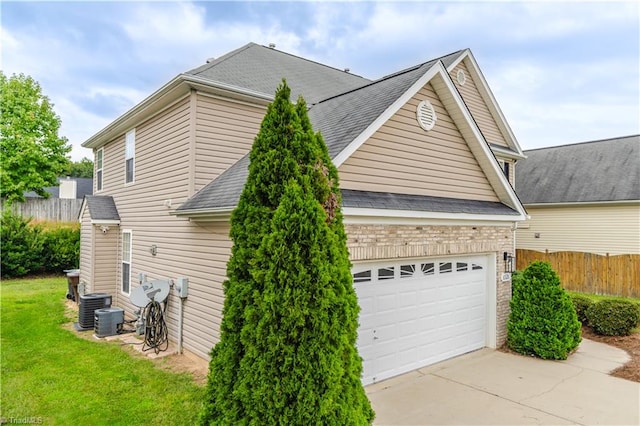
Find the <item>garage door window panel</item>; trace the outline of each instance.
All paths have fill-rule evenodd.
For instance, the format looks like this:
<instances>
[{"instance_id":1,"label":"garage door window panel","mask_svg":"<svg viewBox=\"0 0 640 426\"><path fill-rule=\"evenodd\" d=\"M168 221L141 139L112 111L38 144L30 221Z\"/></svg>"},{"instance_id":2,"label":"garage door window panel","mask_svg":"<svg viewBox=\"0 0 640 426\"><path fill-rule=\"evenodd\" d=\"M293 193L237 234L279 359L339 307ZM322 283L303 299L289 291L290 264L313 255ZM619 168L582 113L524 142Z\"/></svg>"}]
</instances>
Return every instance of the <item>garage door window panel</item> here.
<instances>
[{"instance_id":1,"label":"garage door window panel","mask_svg":"<svg viewBox=\"0 0 640 426\"><path fill-rule=\"evenodd\" d=\"M410 264L406 265L401 265L400 268L400 277L403 278L409 278L414 276L415 270L416 268L414 264Z\"/></svg>"},{"instance_id":2,"label":"garage door window panel","mask_svg":"<svg viewBox=\"0 0 640 426\"><path fill-rule=\"evenodd\" d=\"M440 274L453 272L451 271L453 270L452 263L450 262L440 262L439 265L439 272Z\"/></svg>"},{"instance_id":3,"label":"garage door window panel","mask_svg":"<svg viewBox=\"0 0 640 426\"><path fill-rule=\"evenodd\" d=\"M371 278L372 274L371 275L371 270L366 270L368 271L364 271L353 274L354 283L371 282Z\"/></svg>"},{"instance_id":4,"label":"garage door window panel","mask_svg":"<svg viewBox=\"0 0 640 426\"><path fill-rule=\"evenodd\" d=\"M379 268L378 271L378 279L379 281L393 279L395 276L395 267L391 266L389 267Z\"/></svg>"},{"instance_id":5,"label":"garage door window panel","mask_svg":"<svg viewBox=\"0 0 640 426\"><path fill-rule=\"evenodd\" d=\"M421 268L423 275L434 275L435 273L435 264L433 263L422 263L421 266Z\"/></svg>"}]
</instances>

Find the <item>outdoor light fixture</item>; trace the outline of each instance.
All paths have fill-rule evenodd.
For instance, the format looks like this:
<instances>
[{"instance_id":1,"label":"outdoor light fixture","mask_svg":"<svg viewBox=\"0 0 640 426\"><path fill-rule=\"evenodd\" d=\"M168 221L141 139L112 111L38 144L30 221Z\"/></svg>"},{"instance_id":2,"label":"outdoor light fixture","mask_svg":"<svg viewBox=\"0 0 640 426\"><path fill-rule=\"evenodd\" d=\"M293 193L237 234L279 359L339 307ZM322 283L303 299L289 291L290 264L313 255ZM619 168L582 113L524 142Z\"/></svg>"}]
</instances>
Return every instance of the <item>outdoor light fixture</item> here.
<instances>
[{"instance_id":1,"label":"outdoor light fixture","mask_svg":"<svg viewBox=\"0 0 640 426\"><path fill-rule=\"evenodd\" d=\"M513 262L515 258L513 255L507 252L503 252L504 267L505 271L505 272L512 273L513 271L513 266L514 268Z\"/></svg>"},{"instance_id":2,"label":"outdoor light fixture","mask_svg":"<svg viewBox=\"0 0 640 426\"><path fill-rule=\"evenodd\" d=\"M154 245L151 245L150 249L150 253L154 256L156 256L157 252L157 245L153 244Z\"/></svg>"}]
</instances>

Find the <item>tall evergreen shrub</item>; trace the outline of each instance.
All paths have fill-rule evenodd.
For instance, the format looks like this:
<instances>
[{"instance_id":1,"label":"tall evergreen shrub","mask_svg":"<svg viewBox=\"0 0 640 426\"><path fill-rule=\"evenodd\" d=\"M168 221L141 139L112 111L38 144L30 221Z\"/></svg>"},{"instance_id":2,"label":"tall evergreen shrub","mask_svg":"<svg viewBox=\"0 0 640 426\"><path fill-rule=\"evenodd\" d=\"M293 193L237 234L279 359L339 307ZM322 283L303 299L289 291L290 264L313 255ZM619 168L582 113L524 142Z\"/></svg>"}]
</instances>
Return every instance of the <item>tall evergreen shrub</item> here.
<instances>
[{"instance_id":1,"label":"tall evergreen shrub","mask_svg":"<svg viewBox=\"0 0 640 426\"><path fill-rule=\"evenodd\" d=\"M352 285L345 234L339 209L340 199L336 169L319 134L313 134L302 98L295 106L289 101L290 90L284 81L268 108L251 150L248 178L231 220L232 254L227 266L228 280L224 282L225 300L220 340L212 351L205 400L200 418L201 424L369 424L374 415L360 382L361 362L355 347L358 309L357 300Z\"/></svg>"},{"instance_id":2,"label":"tall evergreen shrub","mask_svg":"<svg viewBox=\"0 0 640 426\"><path fill-rule=\"evenodd\" d=\"M577 348L581 340L581 326L571 299L561 286L559 277L548 262L534 262L525 269L522 274L515 275L513 279L513 296L511 302L511 312L508 324L508 346L515 351L523 354L532 355L545 359L566 359L570 352Z\"/></svg>"}]
</instances>

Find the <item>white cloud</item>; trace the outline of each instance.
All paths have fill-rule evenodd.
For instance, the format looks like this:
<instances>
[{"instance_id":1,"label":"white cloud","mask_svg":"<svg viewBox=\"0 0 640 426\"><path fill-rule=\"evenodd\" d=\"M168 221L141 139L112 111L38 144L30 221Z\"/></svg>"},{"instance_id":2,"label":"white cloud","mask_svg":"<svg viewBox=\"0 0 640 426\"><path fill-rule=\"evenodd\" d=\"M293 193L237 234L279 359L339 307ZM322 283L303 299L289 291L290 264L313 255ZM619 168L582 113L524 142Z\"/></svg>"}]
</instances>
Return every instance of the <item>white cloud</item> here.
<instances>
[{"instance_id":1,"label":"white cloud","mask_svg":"<svg viewBox=\"0 0 640 426\"><path fill-rule=\"evenodd\" d=\"M0 39L2 46L2 66L4 73L25 72L39 81L63 121L63 134L77 145L179 73L202 64L209 57L218 57L251 41L263 44L274 42L280 50L340 68L349 67L353 73L375 78L462 48L470 47L513 129L525 149L552 139L564 144L579 133L579 140L601 137L638 132L638 112L640 68L638 57L639 7L636 3L542 2L495 2L275 3L266 7L261 3L192 3L186 2L84 4L47 3L48 10L58 14L44 17L36 5L10 3L11 8L21 8L37 18L1 26Z\"/></svg>"},{"instance_id":2,"label":"white cloud","mask_svg":"<svg viewBox=\"0 0 640 426\"><path fill-rule=\"evenodd\" d=\"M189 3L180 2L137 6L121 26L130 37L136 58L141 61L152 64L176 63L180 66L180 71L203 64L208 57L220 56L251 41L263 42L267 40L277 42L278 48L289 51L297 49L300 43L299 37L275 24L267 25L263 22L252 22L230 21L213 25L208 24L206 18L207 11L204 7Z\"/></svg>"}]
</instances>

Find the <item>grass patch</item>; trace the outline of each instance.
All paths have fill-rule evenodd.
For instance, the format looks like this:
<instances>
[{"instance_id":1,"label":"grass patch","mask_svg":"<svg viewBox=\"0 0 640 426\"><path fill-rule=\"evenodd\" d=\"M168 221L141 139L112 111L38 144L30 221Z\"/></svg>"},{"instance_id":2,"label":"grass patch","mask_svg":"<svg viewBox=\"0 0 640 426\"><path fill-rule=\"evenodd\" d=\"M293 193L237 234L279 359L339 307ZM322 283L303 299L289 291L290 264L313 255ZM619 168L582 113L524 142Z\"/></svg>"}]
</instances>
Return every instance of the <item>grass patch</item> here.
<instances>
[{"instance_id":1,"label":"grass patch","mask_svg":"<svg viewBox=\"0 0 640 426\"><path fill-rule=\"evenodd\" d=\"M6 419L11 417L19 419L30 417L41 418L44 424L140 425L144 424L191 425L196 423L205 389L196 385L188 373L177 374L158 369L150 360L134 356L117 343L94 342L80 338L62 327L68 321L64 312L64 297L67 286L67 278L41 278L37 279L3 280L1 284L1 395L2 405L0 415Z\"/></svg>"}]
</instances>

